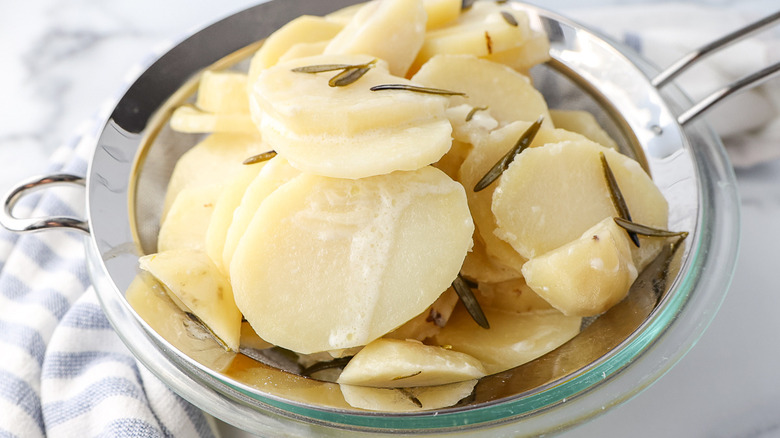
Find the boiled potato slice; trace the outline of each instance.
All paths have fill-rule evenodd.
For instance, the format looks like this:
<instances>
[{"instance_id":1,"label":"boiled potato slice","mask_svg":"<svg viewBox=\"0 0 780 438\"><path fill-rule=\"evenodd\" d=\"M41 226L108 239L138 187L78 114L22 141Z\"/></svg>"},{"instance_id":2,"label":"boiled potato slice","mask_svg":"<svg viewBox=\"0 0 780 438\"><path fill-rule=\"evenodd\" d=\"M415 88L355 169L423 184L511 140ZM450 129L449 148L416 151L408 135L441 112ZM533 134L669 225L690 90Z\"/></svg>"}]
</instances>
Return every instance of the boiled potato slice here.
<instances>
[{"instance_id":1,"label":"boiled potato slice","mask_svg":"<svg viewBox=\"0 0 780 438\"><path fill-rule=\"evenodd\" d=\"M364 54L385 60L389 65L389 71L396 76L404 76L414 60L424 40L427 17L422 0L377 0L358 10L350 22L331 41L325 49L325 54Z\"/></svg>"},{"instance_id":2,"label":"boiled potato slice","mask_svg":"<svg viewBox=\"0 0 780 438\"><path fill-rule=\"evenodd\" d=\"M517 121L534 121L542 115L545 119L543 126L552 128L552 124L544 97L532 85L529 78L502 64L478 58L472 55L438 55L429 60L412 78L413 82L430 87L454 90L466 93L466 96L455 96L451 98L451 106L467 103L473 107L487 107L492 117L502 125Z\"/></svg>"},{"instance_id":3,"label":"boiled potato slice","mask_svg":"<svg viewBox=\"0 0 780 438\"><path fill-rule=\"evenodd\" d=\"M318 41L320 42L306 43L299 43L294 45L283 55L279 58L279 62L282 63L296 59L309 57L323 54L324 50L328 43L328 41Z\"/></svg>"},{"instance_id":4,"label":"boiled potato slice","mask_svg":"<svg viewBox=\"0 0 780 438\"><path fill-rule=\"evenodd\" d=\"M520 271L513 269L503 264L487 254L484 242L478 229L473 236L474 244L473 248L467 255L461 270L461 275L478 283L489 282L502 282L522 277Z\"/></svg>"},{"instance_id":5,"label":"boiled potato slice","mask_svg":"<svg viewBox=\"0 0 780 438\"><path fill-rule=\"evenodd\" d=\"M590 112L578 110L550 110L550 114L555 125L558 128L579 133L591 140L603 146L617 150L617 144L599 124L595 117Z\"/></svg>"},{"instance_id":6,"label":"boiled potato slice","mask_svg":"<svg viewBox=\"0 0 780 438\"><path fill-rule=\"evenodd\" d=\"M231 178L242 165L243 160L251 156L267 151L268 147L262 142L258 134L239 134L217 133L209 136L182 155L176 163L168 185L163 213L163 218L179 192L186 187L199 187L223 183Z\"/></svg>"},{"instance_id":7,"label":"boiled potato slice","mask_svg":"<svg viewBox=\"0 0 780 438\"><path fill-rule=\"evenodd\" d=\"M613 172L635 222L659 228L666 228L668 209L667 203L660 191L637 162L611 149L606 148L588 140L581 140L549 144L541 148L529 148L519 155L502 175L494 192L492 208L497 224L495 234L508 243L524 257L531 258L538 256L580 237L582 233L605 218L618 215L611 201L599 154L603 151Z\"/></svg>"},{"instance_id":8,"label":"boiled potato slice","mask_svg":"<svg viewBox=\"0 0 780 438\"><path fill-rule=\"evenodd\" d=\"M477 182L491 169L493 165L511 149L520 137L531 124L530 122L517 121L494 131L476 143L461 167L459 175L459 180L465 187L471 211L478 231L485 245L485 252L499 264L509 268L519 273L527 258L520 254L506 242L495 235L496 221L492 210L493 192L497 185L496 181L483 190L476 193L473 189ZM558 142L562 139L586 139L581 135L558 129L547 129L543 127L539 131L530 146L535 147L541 146L549 142ZM549 202L556 202L554 198Z\"/></svg>"},{"instance_id":9,"label":"boiled potato slice","mask_svg":"<svg viewBox=\"0 0 780 438\"><path fill-rule=\"evenodd\" d=\"M285 24L266 39L261 47L251 59L248 75L247 84L251 89L261 71L276 64L282 56L298 43L313 43L330 40L343 29L344 25L321 17L307 15L303 15Z\"/></svg>"},{"instance_id":10,"label":"boiled potato slice","mask_svg":"<svg viewBox=\"0 0 780 438\"><path fill-rule=\"evenodd\" d=\"M426 29L433 29L448 24L457 19L460 13L462 5L462 0L423 0L423 6L425 10L427 18L426 23ZM326 19L345 25L351 21L359 9L360 9L368 3L360 3L340 9L325 16Z\"/></svg>"},{"instance_id":11,"label":"boiled potato slice","mask_svg":"<svg viewBox=\"0 0 780 438\"><path fill-rule=\"evenodd\" d=\"M340 388L346 402L353 407L372 411L395 412L413 412L425 410L433 410L452 406L471 394L478 381L474 379L445 385L408 388L376 388L341 384Z\"/></svg>"},{"instance_id":12,"label":"boiled potato slice","mask_svg":"<svg viewBox=\"0 0 780 438\"><path fill-rule=\"evenodd\" d=\"M553 309L551 305L534 291L526 282L524 278L517 278L509 280L495 283L480 282L478 288L475 292L475 296L483 308L493 308L508 312L521 313L537 310ZM525 266L529 266L527 262Z\"/></svg>"},{"instance_id":13,"label":"boiled potato slice","mask_svg":"<svg viewBox=\"0 0 780 438\"><path fill-rule=\"evenodd\" d=\"M444 27L433 30L426 33L424 42L410 70L411 74L415 72L430 59L437 55L446 54L466 54L476 56L484 56L497 52L508 50L523 45L532 35L527 15L523 12L511 9L495 2L483 1L477 1L469 8L461 13L457 20ZM502 12L509 14L513 17L517 25L510 24L508 20L503 17Z\"/></svg>"},{"instance_id":14,"label":"boiled potato slice","mask_svg":"<svg viewBox=\"0 0 780 438\"><path fill-rule=\"evenodd\" d=\"M372 62L373 58L362 55L325 55L293 60L262 71L251 99L260 114L260 130L265 141L301 171L340 178L359 178L387 173L397 170L414 170L437 161L451 146L451 126L446 117L447 97L399 90L370 91L370 87L377 84L398 83L410 84L408 80L390 75L385 62L381 60L354 84L333 88L327 84L334 72L306 73L291 71L297 67L327 64L359 65Z\"/></svg>"},{"instance_id":15,"label":"boiled potato slice","mask_svg":"<svg viewBox=\"0 0 780 438\"><path fill-rule=\"evenodd\" d=\"M154 276L163 284L173 300L181 309L197 316L229 350L238 351L241 328L242 315L235 304L232 288L226 276L220 273L209 257L203 251L187 250L171 250L141 257L139 261L140 267Z\"/></svg>"},{"instance_id":16,"label":"boiled potato slice","mask_svg":"<svg viewBox=\"0 0 780 438\"><path fill-rule=\"evenodd\" d=\"M299 353L309 353L364 345L390 331L424 311L453 281L471 244L473 226L462 187L437 169L429 166L413 172L400 172L358 180L336 179L303 174L277 189L263 201L235 251L229 270L237 302L244 315L263 339Z\"/></svg>"},{"instance_id":17,"label":"boiled potato slice","mask_svg":"<svg viewBox=\"0 0 780 438\"><path fill-rule=\"evenodd\" d=\"M212 71L208 70L203 72L200 79L195 106L204 112L230 114L236 113L249 114L249 109L247 87L247 74L233 71Z\"/></svg>"},{"instance_id":18,"label":"boiled potato slice","mask_svg":"<svg viewBox=\"0 0 780 438\"><path fill-rule=\"evenodd\" d=\"M476 324L463 306L457 306L447 325L435 337L435 342L439 345L451 346L453 350L466 353L480 360L489 374L493 374L518 366L535 359L558 347L579 333L581 322L581 317L566 316L556 310L540 310L518 314L490 308L482 309L490 323L490 329L483 329Z\"/></svg>"},{"instance_id":19,"label":"boiled potato slice","mask_svg":"<svg viewBox=\"0 0 780 438\"><path fill-rule=\"evenodd\" d=\"M627 233L615 223L612 218L606 218L588 230L579 238L558 248L529 260L523 267L522 272L529 286L554 307L566 315L583 316L593 316L602 313L623 299L637 276L637 271L632 259Z\"/></svg>"},{"instance_id":20,"label":"boiled potato slice","mask_svg":"<svg viewBox=\"0 0 780 438\"><path fill-rule=\"evenodd\" d=\"M528 39L518 46L501 51L495 51L486 55L482 56L482 58L509 66L519 72L525 74L534 66L548 61L550 57L549 53L550 45L549 39L545 33L534 31Z\"/></svg>"},{"instance_id":21,"label":"boiled potato slice","mask_svg":"<svg viewBox=\"0 0 780 438\"><path fill-rule=\"evenodd\" d=\"M455 306L459 300L458 296L454 289L450 287L432 304L423 312L405 323L393 331L384 336L385 338L400 339L411 339L419 341L423 341L427 338L434 336L441 328L445 326Z\"/></svg>"},{"instance_id":22,"label":"boiled potato slice","mask_svg":"<svg viewBox=\"0 0 780 438\"><path fill-rule=\"evenodd\" d=\"M266 163L262 162L242 167L232 180L225 185L215 203L205 235L205 251L222 273L228 274L228 270L223 257L228 230L233 222L235 209L239 206L248 187Z\"/></svg>"},{"instance_id":23,"label":"boiled potato slice","mask_svg":"<svg viewBox=\"0 0 780 438\"><path fill-rule=\"evenodd\" d=\"M192 106L184 105L175 109L171 116L170 123L171 129L184 133L244 133L249 134L256 133L257 129L249 113L214 113L202 111Z\"/></svg>"},{"instance_id":24,"label":"boiled potato slice","mask_svg":"<svg viewBox=\"0 0 780 438\"><path fill-rule=\"evenodd\" d=\"M205 250L205 238L216 203L222 191L222 186L218 185L186 188L179 193L161 225L160 231L158 235L157 248L159 252L177 249L190 249Z\"/></svg>"},{"instance_id":25,"label":"boiled potato slice","mask_svg":"<svg viewBox=\"0 0 780 438\"><path fill-rule=\"evenodd\" d=\"M224 268L229 272L235 250L243 236L256 212L266 197L279 187L300 174L298 170L294 168L282 157L277 155L266 163L257 175L246 187L240 198L240 202L234 210L224 238L223 251L221 256Z\"/></svg>"},{"instance_id":26,"label":"boiled potato slice","mask_svg":"<svg viewBox=\"0 0 780 438\"><path fill-rule=\"evenodd\" d=\"M446 114L453 128L453 139L465 143L474 144L480 141L499 126L499 122L491 116L489 106L474 107L467 104L462 104L448 108Z\"/></svg>"},{"instance_id":27,"label":"boiled potato slice","mask_svg":"<svg viewBox=\"0 0 780 438\"><path fill-rule=\"evenodd\" d=\"M435 346L425 345L415 340L378 339L367 345L349 361L336 382L343 384L361 386L398 388L403 387L434 386L481 378L485 375L485 369L478 360L465 354Z\"/></svg>"},{"instance_id":28,"label":"boiled potato slice","mask_svg":"<svg viewBox=\"0 0 780 438\"><path fill-rule=\"evenodd\" d=\"M471 144L455 140L454 140L449 151L436 162L432 165L441 170L453 179L457 180L460 167L472 148Z\"/></svg>"}]
</instances>

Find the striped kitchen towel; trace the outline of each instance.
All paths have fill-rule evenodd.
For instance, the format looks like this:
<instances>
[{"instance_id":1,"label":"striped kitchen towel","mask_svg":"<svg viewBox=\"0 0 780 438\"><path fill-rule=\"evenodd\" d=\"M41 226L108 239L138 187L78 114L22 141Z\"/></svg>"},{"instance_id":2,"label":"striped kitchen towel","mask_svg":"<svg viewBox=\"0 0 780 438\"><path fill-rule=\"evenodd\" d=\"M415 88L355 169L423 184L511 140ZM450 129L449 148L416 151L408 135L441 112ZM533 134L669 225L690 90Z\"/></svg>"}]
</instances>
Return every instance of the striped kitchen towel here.
<instances>
[{"instance_id":1,"label":"striped kitchen towel","mask_svg":"<svg viewBox=\"0 0 780 438\"><path fill-rule=\"evenodd\" d=\"M152 437L214 437L208 418L199 410L176 395L134 359L113 330L100 307L86 271L84 246L86 237L80 233L59 230L18 236L0 228L0 436L36 437L115 436ZM50 190L25 198L15 210L15 214L22 217L61 215L82 217L84 209L84 191L64 188ZM85 175L94 140L94 132L83 136L80 141L60 148L50 171Z\"/></svg>"}]
</instances>

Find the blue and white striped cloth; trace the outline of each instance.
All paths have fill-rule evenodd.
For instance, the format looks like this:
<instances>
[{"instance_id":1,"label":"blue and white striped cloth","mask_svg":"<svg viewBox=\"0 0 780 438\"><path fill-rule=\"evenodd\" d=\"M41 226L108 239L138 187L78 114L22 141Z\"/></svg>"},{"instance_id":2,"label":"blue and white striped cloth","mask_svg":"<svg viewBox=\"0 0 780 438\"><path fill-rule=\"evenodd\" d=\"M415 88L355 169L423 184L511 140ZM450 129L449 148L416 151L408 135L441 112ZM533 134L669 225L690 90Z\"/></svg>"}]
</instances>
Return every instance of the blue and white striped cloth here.
<instances>
[{"instance_id":1,"label":"blue and white striped cloth","mask_svg":"<svg viewBox=\"0 0 780 438\"><path fill-rule=\"evenodd\" d=\"M0 437L118 437L214 437L209 420L202 412L176 395L133 358L114 331L101 310L86 270L84 245L86 237L80 233L60 231L15 235L0 228ZM83 217L84 192L80 189L49 190L29 197L16 208L15 215L23 217L61 215ZM94 135L85 135L81 141L61 147L56 155L50 171L85 175L94 140Z\"/></svg>"}]
</instances>

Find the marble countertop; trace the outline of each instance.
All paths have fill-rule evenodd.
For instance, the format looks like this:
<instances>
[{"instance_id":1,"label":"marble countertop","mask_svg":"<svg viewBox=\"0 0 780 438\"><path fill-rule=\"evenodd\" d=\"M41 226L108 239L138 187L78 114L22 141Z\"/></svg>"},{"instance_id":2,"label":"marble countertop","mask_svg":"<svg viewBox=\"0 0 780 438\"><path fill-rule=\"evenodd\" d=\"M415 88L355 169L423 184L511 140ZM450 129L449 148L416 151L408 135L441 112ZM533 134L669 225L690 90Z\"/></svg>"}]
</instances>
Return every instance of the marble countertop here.
<instances>
[{"instance_id":1,"label":"marble countertop","mask_svg":"<svg viewBox=\"0 0 780 438\"><path fill-rule=\"evenodd\" d=\"M93 0L37 0L33 2L3 2L0 7L0 97L0 192L5 192L15 181L46 171L49 158L61 143L71 141L100 108L117 97L135 67L149 62L154 49L179 40L190 31L253 4L256 0L228 0L220 2L203 2L138 0L133 2ZM737 171L742 210L741 250L732 287L717 317L692 351L657 383L632 400L591 421L563 434L567 437L646 437L669 436L702 437L780 437L780 380L777 376L777 365L780 361L780 344L774 338L780 331L780 284L775 276L779 267L775 250L780 246L780 160L773 160ZM712 0L703 3L769 12L778 6L771 1L728 2ZM576 18L576 0L545 1L545 5ZM602 4L639 3L613 0L598 2ZM228 436L241 435L225 426Z\"/></svg>"}]
</instances>

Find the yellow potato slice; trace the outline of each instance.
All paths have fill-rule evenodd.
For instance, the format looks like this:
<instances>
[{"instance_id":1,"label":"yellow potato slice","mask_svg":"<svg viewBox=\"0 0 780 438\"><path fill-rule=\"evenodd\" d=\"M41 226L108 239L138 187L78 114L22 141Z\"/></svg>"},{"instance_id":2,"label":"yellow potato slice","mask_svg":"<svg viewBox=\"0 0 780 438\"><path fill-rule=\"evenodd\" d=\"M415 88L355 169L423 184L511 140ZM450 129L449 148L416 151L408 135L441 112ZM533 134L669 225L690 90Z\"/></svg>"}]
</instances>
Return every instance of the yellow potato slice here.
<instances>
[{"instance_id":1,"label":"yellow potato slice","mask_svg":"<svg viewBox=\"0 0 780 438\"><path fill-rule=\"evenodd\" d=\"M485 369L478 360L466 354L444 349L440 347L425 345L418 341L390 339L377 339L367 345L349 361L337 380L341 384L361 386L398 388L403 387L434 386L482 378L485 374Z\"/></svg>"},{"instance_id":2,"label":"yellow potato slice","mask_svg":"<svg viewBox=\"0 0 780 438\"><path fill-rule=\"evenodd\" d=\"M423 6L425 10L427 18L426 23L426 29L434 29L450 23L457 19L461 11L462 4L462 0L423 0ZM351 21L359 9L367 5L369 2L348 6L325 16L326 19L345 25Z\"/></svg>"},{"instance_id":3,"label":"yellow potato slice","mask_svg":"<svg viewBox=\"0 0 780 438\"><path fill-rule=\"evenodd\" d=\"M519 268L516 270L505 265L487 254L484 242L478 229L477 228L473 237L474 243L472 250L467 255L461 270L461 275L478 283L491 282L502 282L522 277Z\"/></svg>"},{"instance_id":4,"label":"yellow potato slice","mask_svg":"<svg viewBox=\"0 0 780 438\"><path fill-rule=\"evenodd\" d=\"M230 182L226 184L216 201L205 235L205 251L224 275L228 273L227 266L224 262L223 254L228 231L233 221L235 210L240 204L248 186L256 177L266 162L243 166Z\"/></svg>"},{"instance_id":5,"label":"yellow potato slice","mask_svg":"<svg viewBox=\"0 0 780 438\"><path fill-rule=\"evenodd\" d=\"M553 122L556 127L581 134L587 138L603 146L613 149L618 150L617 144L599 124L595 117L590 113L586 111L576 110L550 110L550 114Z\"/></svg>"},{"instance_id":6,"label":"yellow potato slice","mask_svg":"<svg viewBox=\"0 0 780 438\"><path fill-rule=\"evenodd\" d=\"M454 405L471 394L478 381L474 380L454 383L445 385L408 388L376 388L341 384L340 388L346 402L353 407L372 411L393 412L411 412L440 409Z\"/></svg>"},{"instance_id":7,"label":"yellow potato slice","mask_svg":"<svg viewBox=\"0 0 780 438\"><path fill-rule=\"evenodd\" d=\"M389 71L396 76L404 76L414 60L424 40L427 17L422 0L377 0L358 10L348 24L331 41L323 53L332 55L355 54L364 54L385 60L389 65Z\"/></svg>"},{"instance_id":8,"label":"yellow potato slice","mask_svg":"<svg viewBox=\"0 0 780 438\"><path fill-rule=\"evenodd\" d=\"M182 155L176 163L168 185L163 213L163 219L174 200L180 191L187 187L199 187L217 184L221 185L231 178L240 168L244 159L268 150L257 134L240 134L218 133L209 136Z\"/></svg>"},{"instance_id":9,"label":"yellow potato slice","mask_svg":"<svg viewBox=\"0 0 780 438\"><path fill-rule=\"evenodd\" d=\"M256 133L257 129L249 113L214 113L202 111L192 106L185 105L175 109L171 116L170 123L171 129L184 133L244 133L249 134Z\"/></svg>"},{"instance_id":10,"label":"yellow potato slice","mask_svg":"<svg viewBox=\"0 0 780 438\"><path fill-rule=\"evenodd\" d=\"M476 324L463 306L457 306L446 327L435 336L435 342L439 345L451 346L453 350L463 352L480 360L489 375L507 370L531 361L553 350L579 333L581 322L581 317L567 316L556 310L540 310L518 314L490 308L482 309L490 323L490 329L483 329Z\"/></svg>"},{"instance_id":11,"label":"yellow potato slice","mask_svg":"<svg viewBox=\"0 0 780 438\"><path fill-rule=\"evenodd\" d=\"M615 223L612 218L606 218L588 230L579 238L558 248L529 260L523 267L522 272L529 286L554 307L566 315L583 316L594 316L602 313L623 299L637 276L637 270L633 262L627 233Z\"/></svg>"},{"instance_id":12,"label":"yellow potato slice","mask_svg":"<svg viewBox=\"0 0 780 438\"><path fill-rule=\"evenodd\" d=\"M329 41L318 41L320 42L306 43L299 43L294 45L278 59L281 64L291 60L313 56L322 55Z\"/></svg>"},{"instance_id":13,"label":"yellow potato slice","mask_svg":"<svg viewBox=\"0 0 780 438\"><path fill-rule=\"evenodd\" d=\"M413 172L400 172L358 180L336 179L303 174L277 189L263 201L235 251L230 267L230 275L239 308L261 337L269 342L300 353L309 353L364 345L385 334L424 311L453 281L471 244L473 225L461 186L433 167L426 167Z\"/></svg>"},{"instance_id":14,"label":"yellow potato slice","mask_svg":"<svg viewBox=\"0 0 780 438\"><path fill-rule=\"evenodd\" d=\"M534 291L526 282L525 278L516 278L510 280L494 283L480 282L475 292L475 296L483 308L491 308L501 310L507 312L522 313L537 310L546 310L554 308L548 302ZM524 266L528 266L527 262Z\"/></svg>"},{"instance_id":15,"label":"yellow potato slice","mask_svg":"<svg viewBox=\"0 0 780 438\"><path fill-rule=\"evenodd\" d=\"M427 338L434 336L445 325L459 300L458 296L454 289L450 287L430 306L420 314L405 323L393 331L384 336L385 338L400 339L400 340L411 339L419 341L423 341Z\"/></svg>"},{"instance_id":16,"label":"yellow potato slice","mask_svg":"<svg viewBox=\"0 0 780 438\"><path fill-rule=\"evenodd\" d=\"M241 328L242 316L235 303L231 286L226 277L220 273L209 257L203 251L187 250L172 250L144 256L139 259L140 267L154 276L163 284L173 300L181 309L198 317L229 350L238 351Z\"/></svg>"},{"instance_id":17,"label":"yellow potato slice","mask_svg":"<svg viewBox=\"0 0 780 438\"><path fill-rule=\"evenodd\" d=\"M487 107L492 117L502 125L517 121L535 121L542 115L545 119L543 126L552 128L552 124L544 97L534 88L529 79L506 65L478 58L472 55L440 55L432 58L412 77L412 81L425 86L460 91L468 96L455 96L451 98L451 105L469 104L473 107Z\"/></svg>"},{"instance_id":18,"label":"yellow potato slice","mask_svg":"<svg viewBox=\"0 0 780 438\"><path fill-rule=\"evenodd\" d=\"M265 199L276 189L300 174L298 170L294 168L281 156L276 156L267 162L253 180L247 186L241 197L238 206L234 209L230 223L225 235L222 256L223 266L229 272L235 250L241 240L257 210Z\"/></svg>"},{"instance_id":19,"label":"yellow potato slice","mask_svg":"<svg viewBox=\"0 0 780 438\"><path fill-rule=\"evenodd\" d=\"M550 59L549 51L550 47L549 39L545 33L533 31L529 38L520 45L512 48L501 51L495 51L486 55L482 56L482 58L509 66L519 72L525 74L534 66L545 62Z\"/></svg>"},{"instance_id":20,"label":"yellow potato slice","mask_svg":"<svg viewBox=\"0 0 780 438\"><path fill-rule=\"evenodd\" d=\"M480 57L518 47L524 44L532 35L527 15L523 12L512 9L491 1L477 1L469 8L461 13L457 20L444 27L433 30L426 33L424 42L409 72L414 73L423 65L436 55L447 54L466 54ZM501 12L512 16L517 25L511 24Z\"/></svg>"},{"instance_id":21,"label":"yellow potato slice","mask_svg":"<svg viewBox=\"0 0 780 438\"><path fill-rule=\"evenodd\" d=\"M502 175L494 192L492 208L497 224L495 235L509 243L521 256L531 259L576 239L584 232L605 218L618 215L610 197L599 154L604 153L616 179L635 222L659 228L666 228L668 209L667 203L660 191L637 162L615 151L585 139L578 141L568 141L528 149L519 155Z\"/></svg>"},{"instance_id":22,"label":"yellow potato slice","mask_svg":"<svg viewBox=\"0 0 780 438\"><path fill-rule=\"evenodd\" d=\"M222 191L222 185L210 185L212 186L186 188L179 193L172 205L170 210L163 221L158 235L157 248L159 252L177 249L190 249L205 250L205 236L211 220L215 205Z\"/></svg>"},{"instance_id":23,"label":"yellow potato slice","mask_svg":"<svg viewBox=\"0 0 780 438\"><path fill-rule=\"evenodd\" d=\"M380 61L356 82L346 86L332 87L327 84L334 72L308 73L291 71L297 67L327 64L355 65L369 63L374 59L363 55L321 56L298 59L272 67L261 73L252 96L252 101L260 115L260 127L264 140L299 170L320 175L344 178L359 178L387 173L397 170L414 170L437 161L451 146L451 126L446 117L447 97L401 90L370 91L370 87L381 84L396 83L411 84L408 80L390 75L384 62Z\"/></svg>"},{"instance_id":24,"label":"yellow potato slice","mask_svg":"<svg viewBox=\"0 0 780 438\"><path fill-rule=\"evenodd\" d=\"M205 71L201 76L199 84L195 106L204 112L230 114L236 113L249 114L249 107L247 89L247 74L233 71Z\"/></svg>"}]
</instances>

